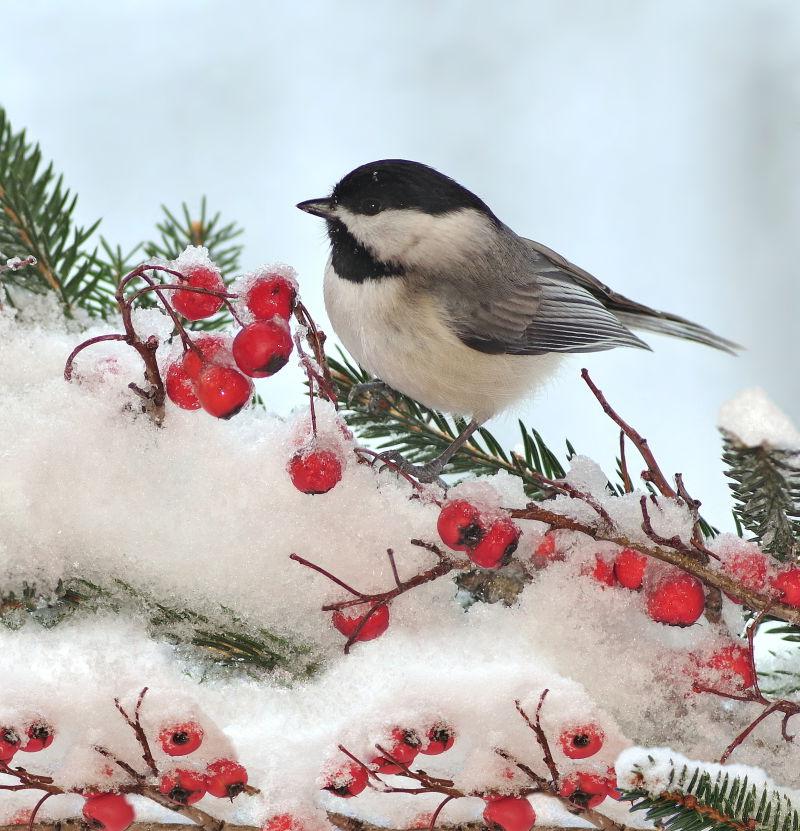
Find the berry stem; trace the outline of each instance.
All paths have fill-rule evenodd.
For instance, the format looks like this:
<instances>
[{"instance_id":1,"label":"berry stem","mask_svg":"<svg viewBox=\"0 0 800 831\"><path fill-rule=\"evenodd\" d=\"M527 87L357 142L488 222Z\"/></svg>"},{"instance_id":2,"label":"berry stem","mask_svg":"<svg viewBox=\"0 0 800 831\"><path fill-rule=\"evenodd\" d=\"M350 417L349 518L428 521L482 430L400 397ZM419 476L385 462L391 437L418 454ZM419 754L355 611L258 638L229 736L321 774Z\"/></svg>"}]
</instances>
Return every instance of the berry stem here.
<instances>
[{"instance_id":1,"label":"berry stem","mask_svg":"<svg viewBox=\"0 0 800 831\"><path fill-rule=\"evenodd\" d=\"M85 341L76 346L67 358L64 371L64 377L66 381L71 381L73 372L73 364L76 357L83 349L101 342L116 341L121 341L128 342L128 336L116 333L96 336Z\"/></svg>"}]
</instances>

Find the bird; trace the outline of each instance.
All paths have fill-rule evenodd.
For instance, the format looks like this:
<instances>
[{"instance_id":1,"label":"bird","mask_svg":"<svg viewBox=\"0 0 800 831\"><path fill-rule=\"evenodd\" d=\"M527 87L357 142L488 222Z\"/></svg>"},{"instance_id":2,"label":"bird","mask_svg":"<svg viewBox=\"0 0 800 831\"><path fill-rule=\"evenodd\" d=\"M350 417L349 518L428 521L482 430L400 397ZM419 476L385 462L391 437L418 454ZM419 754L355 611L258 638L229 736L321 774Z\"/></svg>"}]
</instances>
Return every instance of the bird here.
<instances>
[{"instance_id":1,"label":"bird","mask_svg":"<svg viewBox=\"0 0 800 831\"><path fill-rule=\"evenodd\" d=\"M457 181L422 163L403 159L383 159L359 166L343 177L326 197L301 201L296 208L325 220L331 252L322 278L325 308L336 335L361 366L380 382L430 408L470 419L465 428L441 454L425 465L412 465L395 453L386 457L421 482L438 482L447 463L486 420L518 403L550 378L566 354L594 352L620 347L651 349L632 329L678 337L735 354L738 345L687 319L651 308L621 295L547 246L519 235L501 221L484 201Z\"/></svg>"}]
</instances>

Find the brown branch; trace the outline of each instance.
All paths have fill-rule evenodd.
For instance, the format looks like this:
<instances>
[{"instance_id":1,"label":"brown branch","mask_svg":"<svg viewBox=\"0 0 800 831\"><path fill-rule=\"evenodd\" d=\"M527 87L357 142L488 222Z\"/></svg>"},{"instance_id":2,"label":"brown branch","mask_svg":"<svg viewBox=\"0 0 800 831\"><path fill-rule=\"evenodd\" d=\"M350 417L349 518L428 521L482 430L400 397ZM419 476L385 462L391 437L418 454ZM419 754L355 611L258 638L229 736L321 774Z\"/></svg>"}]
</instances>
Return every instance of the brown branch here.
<instances>
[{"instance_id":1,"label":"brown branch","mask_svg":"<svg viewBox=\"0 0 800 831\"><path fill-rule=\"evenodd\" d=\"M662 495L671 498L675 498L679 495L670 485L660 468L648 444L647 440L630 425L621 418L611 406L600 389L595 385L586 369L582 369L580 374L607 415L616 423L637 449L647 465L647 471L641 475L656 487Z\"/></svg>"},{"instance_id":2,"label":"brown branch","mask_svg":"<svg viewBox=\"0 0 800 831\"><path fill-rule=\"evenodd\" d=\"M578 531L597 541L611 542L622 548L632 548L646 555L679 568L696 577L707 586L713 587L741 599L744 605L756 611L768 609L771 615L792 624L800 625L800 609L776 602L774 597L748 588L721 571L716 570L679 551L660 545L644 545L615 530L601 529L531 503L522 509L507 509L513 518L541 521L556 529Z\"/></svg>"},{"instance_id":3,"label":"brown branch","mask_svg":"<svg viewBox=\"0 0 800 831\"><path fill-rule=\"evenodd\" d=\"M541 726L540 716L542 707L549 690L546 687L541 694L537 706L533 721L524 711L519 700L515 700L515 707L527 724L533 731L536 735L537 741L543 753L543 759L551 775L552 789L557 789L559 778L559 772L551 753L548 740Z\"/></svg>"},{"instance_id":4,"label":"brown branch","mask_svg":"<svg viewBox=\"0 0 800 831\"><path fill-rule=\"evenodd\" d=\"M623 486L625 493L631 493L634 489L627 465L625 445L625 434L624 430L620 430L620 471L623 482Z\"/></svg>"}]
</instances>

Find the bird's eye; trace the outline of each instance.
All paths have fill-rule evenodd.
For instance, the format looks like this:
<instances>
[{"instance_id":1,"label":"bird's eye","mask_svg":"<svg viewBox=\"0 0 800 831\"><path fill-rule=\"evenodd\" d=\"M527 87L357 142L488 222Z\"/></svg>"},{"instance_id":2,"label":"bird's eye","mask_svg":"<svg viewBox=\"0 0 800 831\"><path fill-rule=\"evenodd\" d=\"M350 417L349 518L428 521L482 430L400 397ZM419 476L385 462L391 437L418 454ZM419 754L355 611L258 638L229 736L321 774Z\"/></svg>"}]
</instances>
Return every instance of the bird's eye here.
<instances>
[{"instance_id":1,"label":"bird's eye","mask_svg":"<svg viewBox=\"0 0 800 831\"><path fill-rule=\"evenodd\" d=\"M375 215L381 211L382 207L379 201L375 199L365 199L361 204L361 213L368 215Z\"/></svg>"}]
</instances>

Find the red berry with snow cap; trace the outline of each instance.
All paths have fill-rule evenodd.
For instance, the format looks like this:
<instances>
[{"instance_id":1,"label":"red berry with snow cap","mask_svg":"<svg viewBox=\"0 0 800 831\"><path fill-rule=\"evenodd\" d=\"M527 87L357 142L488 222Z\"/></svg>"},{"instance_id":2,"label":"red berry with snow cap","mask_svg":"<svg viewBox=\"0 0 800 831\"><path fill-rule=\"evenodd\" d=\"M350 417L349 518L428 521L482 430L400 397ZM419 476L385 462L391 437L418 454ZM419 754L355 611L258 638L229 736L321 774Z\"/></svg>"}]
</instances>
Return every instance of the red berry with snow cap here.
<instances>
[{"instance_id":1,"label":"red berry with snow cap","mask_svg":"<svg viewBox=\"0 0 800 831\"><path fill-rule=\"evenodd\" d=\"M172 294L172 306L185 317L191 320L198 320L207 318L219 311L223 304L223 299L215 295L192 291L175 290ZM225 285L218 271L208 267L196 267L189 271L187 275L180 282L189 287L214 291L225 292Z\"/></svg>"},{"instance_id":2,"label":"red berry with snow cap","mask_svg":"<svg viewBox=\"0 0 800 831\"><path fill-rule=\"evenodd\" d=\"M14 729L0 726L0 761L7 762L11 760L14 755L20 748L21 741L20 738Z\"/></svg>"},{"instance_id":3,"label":"red berry with snow cap","mask_svg":"<svg viewBox=\"0 0 800 831\"><path fill-rule=\"evenodd\" d=\"M287 364L293 348L292 338L288 324L281 317L266 321L257 321L246 326L239 331L233 341L232 350L234 359L240 370L250 377L260 378L272 376Z\"/></svg>"},{"instance_id":4,"label":"red berry with snow cap","mask_svg":"<svg viewBox=\"0 0 800 831\"><path fill-rule=\"evenodd\" d=\"M168 755L173 757L187 755L198 749L202 743L204 732L202 728L194 722L187 722L165 727L159 734L159 741L164 752Z\"/></svg>"},{"instance_id":5,"label":"red berry with snow cap","mask_svg":"<svg viewBox=\"0 0 800 831\"><path fill-rule=\"evenodd\" d=\"M772 579L771 584L778 592L780 601L788 605L795 607L800 607L800 568L795 567L791 567L782 571Z\"/></svg>"},{"instance_id":6,"label":"red berry with snow cap","mask_svg":"<svg viewBox=\"0 0 800 831\"><path fill-rule=\"evenodd\" d=\"M620 585L634 591L639 590L642 586L647 563L647 557L634 549L626 548L617 553L614 563L614 575Z\"/></svg>"},{"instance_id":7,"label":"red berry with snow cap","mask_svg":"<svg viewBox=\"0 0 800 831\"><path fill-rule=\"evenodd\" d=\"M518 547L521 531L510 517L502 517L492 522L476 546L466 548L467 555L472 562L482 568L493 569L507 564Z\"/></svg>"},{"instance_id":8,"label":"red berry with snow cap","mask_svg":"<svg viewBox=\"0 0 800 831\"><path fill-rule=\"evenodd\" d=\"M572 802L582 808L593 808L601 804L609 794L609 783L607 779L594 774L583 772L577 772L562 778L559 790L559 795L567 798Z\"/></svg>"},{"instance_id":9,"label":"red berry with snow cap","mask_svg":"<svg viewBox=\"0 0 800 831\"><path fill-rule=\"evenodd\" d=\"M165 383L166 392L171 401L181 408L189 411L198 410L201 406L197 394L194 382L187 374L181 362L176 362L169 365L167 369Z\"/></svg>"},{"instance_id":10,"label":"red berry with snow cap","mask_svg":"<svg viewBox=\"0 0 800 831\"><path fill-rule=\"evenodd\" d=\"M765 555L759 551L749 550L733 551L723 561L723 568L747 588L757 592L762 591L765 587L767 582L768 564ZM741 599L726 592L726 596L735 603L741 604Z\"/></svg>"},{"instance_id":11,"label":"red berry with snow cap","mask_svg":"<svg viewBox=\"0 0 800 831\"><path fill-rule=\"evenodd\" d=\"M438 755L450 749L453 745L455 741L455 731L449 726L440 722L432 727L427 734L427 744L423 744L420 748L420 753L427 755Z\"/></svg>"},{"instance_id":12,"label":"red berry with snow cap","mask_svg":"<svg viewBox=\"0 0 800 831\"><path fill-rule=\"evenodd\" d=\"M159 785L159 791L175 802L185 805L190 805L196 803L205 795L207 788L207 780L205 774L196 771L186 770L176 770L162 776Z\"/></svg>"},{"instance_id":13,"label":"red berry with snow cap","mask_svg":"<svg viewBox=\"0 0 800 831\"><path fill-rule=\"evenodd\" d=\"M243 766L230 759L219 759L208 766L205 775L207 792L216 797L233 799L244 790L248 780L247 771Z\"/></svg>"},{"instance_id":14,"label":"red berry with snow cap","mask_svg":"<svg viewBox=\"0 0 800 831\"><path fill-rule=\"evenodd\" d=\"M480 512L475 506L465 500L454 500L446 503L442 508L437 523L437 529L443 543L455 551L464 551L478 545L486 530L483 524Z\"/></svg>"},{"instance_id":15,"label":"red berry with snow cap","mask_svg":"<svg viewBox=\"0 0 800 831\"><path fill-rule=\"evenodd\" d=\"M559 740L564 754L570 759L583 759L593 756L602 749L605 738L604 732L597 724L585 724L566 729L561 733Z\"/></svg>"},{"instance_id":16,"label":"red berry with snow cap","mask_svg":"<svg viewBox=\"0 0 800 831\"><path fill-rule=\"evenodd\" d=\"M676 571L669 574L649 590L646 597L648 614L655 622L678 626L687 626L695 623L701 616L704 610L705 596L702 583L690 574Z\"/></svg>"},{"instance_id":17,"label":"red berry with snow cap","mask_svg":"<svg viewBox=\"0 0 800 831\"><path fill-rule=\"evenodd\" d=\"M342 479L342 464L340 458L333 452L321 449L316 449L308 452L302 452L295 454L290 460L287 467L292 482L297 489L306 494L317 495L329 492Z\"/></svg>"},{"instance_id":18,"label":"red berry with snow cap","mask_svg":"<svg viewBox=\"0 0 800 831\"><path fill-rule=\"evenodd\" d=\"M344 798L351 798L357 796L366 788L368 781L368 774L365 768L354 762L350 762L339 769L329 780L324 789L335 795Z\"/></svg>"},{"instance_id":19,"label":"red berry with snow cap","mask_svg":"<svg viewBox=\"0 0 800 831\"><path fill-rule=\"evenodd\" d=\"M294 283L280 274L268 274L254 280L246 295L245 301L248 308L257 320L270 320L276 315L288 321L294 308L296 297L296 289Z\"/></svg>"},{"instance_id":20,"label":"red berry with snow cap","mask_svg":"<svg viewBox=\"0 0 800 831\"><path fill-rule=\"evenodd\" d=\"M197 395L203 409L211 415L221 419L229 419L238 413L250 401L253 391L253 386L250 380L239 372L229 367L216 364L208 363L201 369L197 383Z\"/></svg>"},{"instance_id":21,"label":"red berry with snow cap","mask_svg":"<svg viewBox=\"0 0 800 831\"><path fill-rule=\"evenodd\" d=\"M53 728L45 722L38 721L28 726L26 731L27 737L27 742L19 748L25 752L38 752L50 746L54 740L55 732Z\"/></svg>"},{"instance_id":22,"label":"red berry with snow cap","mask_svg":"<svg viewBox=\"0 0 800 831\"><path fill-rule=\"evenodd\" d=\"M530 831L536 821L536 814L529 801L523 797L509 796L490 797L483 812L483 818L489 829L500 829L500 831Z\"/></svg>"},{"instance_id":23,"label":"red berry with snow cap","mask_svg":"<svg viewBox=\"0 0 800 831\"><path fill-rule=\"evenodd\" d=\"M122 794L114 793L91 795L84 804L82 813L90 827L104 831L124 831L134 822L135 812L132 806Z\"/></svg>"},{"instance_id":24,"label":"red berry with snow cap","mask_svg":"<svg viewBox=\"0 0 800 831\"><path fill-rule=\"evenodd\" d=\"M418 735L414 732L400 727L395 727L392 732L392 741L390 745L386 750L391 760L398 762L404 765L408 765L415 759L419 752L421 742Z\"/></svg>"},{"instance_id":25,"label":"red berry with snow cap","mask_svg":"<svg viewBox=\"0 0 800 831\"><path fill-rule=\"evenodd\" d=\"M368 641L377 638L387 630L390 618L388 606L383 605L378 607L367 619L367 613L358 614L351 609L337 610L333 612L332 621L335 628L349 639L353 638L356 642Z\"/></svg>"}]
</instances>

